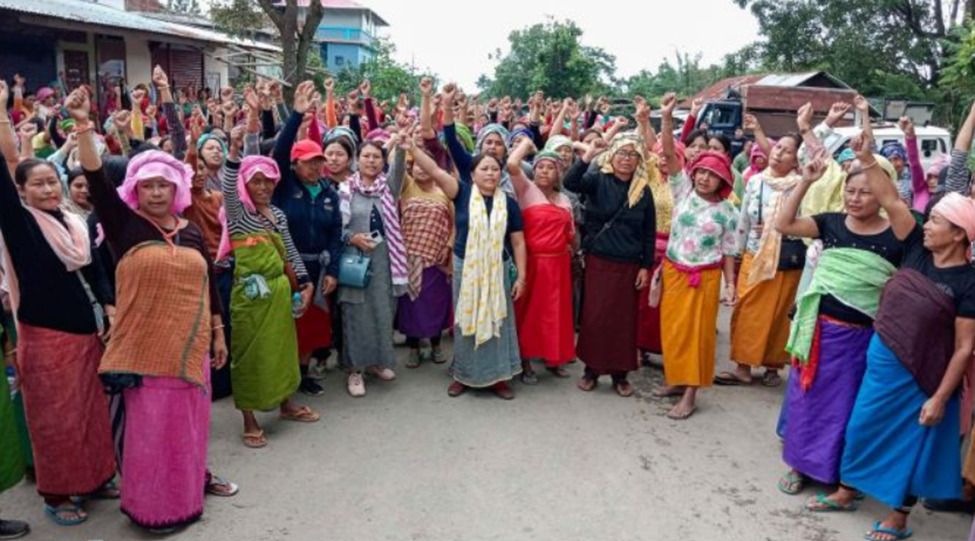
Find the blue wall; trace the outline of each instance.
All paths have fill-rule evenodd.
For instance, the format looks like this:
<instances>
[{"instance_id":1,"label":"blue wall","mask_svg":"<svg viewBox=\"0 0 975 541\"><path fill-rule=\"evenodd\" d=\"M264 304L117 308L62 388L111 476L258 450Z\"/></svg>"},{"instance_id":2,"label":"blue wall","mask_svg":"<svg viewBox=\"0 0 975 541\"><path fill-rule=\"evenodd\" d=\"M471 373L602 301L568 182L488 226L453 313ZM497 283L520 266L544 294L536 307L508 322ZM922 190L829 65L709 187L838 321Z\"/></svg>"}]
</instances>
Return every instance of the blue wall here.
<instances>
[{"instance_id":1,"label":"blue wall","mask_svg":"<svg viewBox=\"0 0 975 541\"><path fill-rule=\"evenodd\" d=\"M372 52L366 47L358 44L336 43L321 43L320 54L324 63L329 71L336 73L348 68L355 68L372 57Z\"/></svg>"}]
</instances>

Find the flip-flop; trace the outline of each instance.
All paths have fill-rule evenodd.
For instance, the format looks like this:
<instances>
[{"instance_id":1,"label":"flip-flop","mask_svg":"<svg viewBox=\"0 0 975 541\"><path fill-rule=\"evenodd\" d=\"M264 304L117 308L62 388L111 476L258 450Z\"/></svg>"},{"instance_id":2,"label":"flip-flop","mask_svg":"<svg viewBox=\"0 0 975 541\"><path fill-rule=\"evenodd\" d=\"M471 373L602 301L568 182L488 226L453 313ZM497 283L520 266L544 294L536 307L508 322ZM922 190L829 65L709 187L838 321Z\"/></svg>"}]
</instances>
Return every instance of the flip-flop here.
<instances>
[{"instance_id":1,"label":"flip-flop","mask_svg":"<svg viewBox=\"0 0 975 541\"><path fill-rule=\"evenodd\" d=\"M44 512L53 522L60 526L75 526L83 523L89 518L80 505L73 503L66 503L56 507L45 505ZM72 513L76 515L74 518L65 518L60 516L61 513Z\"/></svg>"},{"instance_id":2,"label":"flip-flop","mask_svg":"<svg viewBox=\"0 0 975 541\"><path fill-rule=\"evenodd\" d=\"M319 413L312 411L308 406L302 406L288 413L280 413L280 419L287 421L301 422L306 423L313 423L319 421L321 417Z\"/></svg>"},{"instance_id":3,"label":"flip-flop","mask_svg":"<svg viewBox=\"0 0 975 541\"><path fill-rule=\"evenodd\" d=\"M227 481L216 475L212 475L205 489L206 493L218 497L230 497L234 496L238 493L239 489L238 485L232 482ZM214 487L226 487L226 490L220 490Z\"/></svg>"},{"instance_id":4,"label":"flip-flop","mask_svg":"<svg viewBox=\"0 0 975 541\"><path fill-rule=\"evenodd\" d=\"M263 430L258 430L260 431L248 433L246 431L243 435L243 442L246 447L254 449L258 449L268 446L268 441Z\"/></svg>"},{"instance_id":5,"label":"flip-flop","mask_svg":"<svg viewBox=\"0 0 975 541\"><path fill-rule=\"evenodd\" d=\"M752 384L753 380L744 380L740 378L732 372L722 372L715 376L713 381L715 385L724 386L748 386Z\"/></svg>"},{"instance_id":6,"label":"flip-flop","mask_svg":"<svg viewBox=\"0 0 975 541\"><path fill-rule=\"evenodd\" d=\"M782 492L788 495L799 495L804 489L807 483L805 476L794 470L790 470L780 478L777 484L777 488Z\"/></svg>"},{"instance_id":7,"label":"flip-flop","mask_svg":"<svg viewBox=\"0 0 975 541\"><path fill-rule=\"evenodd\" d=\"M894 536L895 541L898 541L910 538L913 534L912 528L906 527L901 530L885 527L883 527L881 521L876 521L872 530L865 534L864 538L869 541L881 541L881 538L875 534L882 534L890 536Z\"/></svg>"},{"instance_id":8,"label":"flip-flop","mask_svg":"<svg viewBox=\"0 0 975 541\"><path fill-rule=\"evenodd\" d=\"M697 407L695 406L681 414L674 414L672 410L666 414L667 417L672 420L681 421L689 419L697 411Z\"/></svg>"},{"instance_id":9,"label":"flip-flop","mask_svg":"<svg viewBox=\"0 0 975 541\"><path fill-rule=\"evenodd\" d=\"M818 494L814 499L807 501L804 507L807 511L815 513L848 512L853 512L858 509L859 503L855 500L847 505L843 505L837 502L831 500L824 494ZM816 507L812 505L814 502L820 504L822 507Z\"/></svg>"}]
</instances>

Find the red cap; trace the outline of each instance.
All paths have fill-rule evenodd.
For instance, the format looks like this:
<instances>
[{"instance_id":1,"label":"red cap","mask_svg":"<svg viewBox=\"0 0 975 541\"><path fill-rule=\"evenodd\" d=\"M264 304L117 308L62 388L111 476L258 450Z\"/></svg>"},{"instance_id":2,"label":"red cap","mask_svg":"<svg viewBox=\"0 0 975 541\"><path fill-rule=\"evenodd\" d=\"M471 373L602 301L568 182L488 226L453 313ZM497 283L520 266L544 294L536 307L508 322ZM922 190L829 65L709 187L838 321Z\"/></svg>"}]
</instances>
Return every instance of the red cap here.
<instances>
[{"instance_id":1,"label":"red cap","mask_svg":"<svg viewBox=\"0 0 975 541\"><path fill-rule=\"evenodd\" d=\"M689 164L688 169L692 176L697 169L705 169L710 171L719 177L725 184L719 188L718 193L723 199L729 197L733 189L734 181L730 160L725 154L712 151L703 151Z\"/></svg>"},{"instance_id":2,"label":"red cap","mask_svg":"<svg viewBox=\"0 0 975 541\"><path fill-rule=\"evenodd\" d=\"M315 159L324 159L324 155L321 146L312 140L306 139L296 143L292 148L290 156L292 162L295 161L305 161Z\"/></svg>"}]
</instances>

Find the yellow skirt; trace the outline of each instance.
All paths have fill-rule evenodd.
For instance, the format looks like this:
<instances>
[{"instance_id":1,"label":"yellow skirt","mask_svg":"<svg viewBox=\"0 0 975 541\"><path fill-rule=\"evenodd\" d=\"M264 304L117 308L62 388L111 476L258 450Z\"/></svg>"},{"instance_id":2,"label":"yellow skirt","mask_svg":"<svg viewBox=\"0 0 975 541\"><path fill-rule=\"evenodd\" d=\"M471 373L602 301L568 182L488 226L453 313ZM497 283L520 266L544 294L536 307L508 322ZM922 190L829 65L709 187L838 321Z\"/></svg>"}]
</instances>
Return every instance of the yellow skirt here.
<instances>
[{"instance_id":1,"label":"yellow skirt","mask_svg":"<svg viewBox=\"0 0 975 541\"><path fill-rule=\"evenodd\" d=\"M785 350L789 335L791 322L788 315L794 303L797 290L803 270L777 271L773 279L760 282L750 286L746 284L749 271L754 255L749 253L744 256L739 274L737 287L739 299L731 319L731 359L736 362L756 367L762 366L773 369L782 369L790 357Z\"/></svg>"},{"instance_id":2,"label":"yellow skirt","mask_svg":"<svg viewBox=\"0 0 975 541\"><path fill-rule=\"evenodd\" d=\"M714 379L717 323L722 275L719 269L704 270L701 274L701 284L695 289L688 285L687 275L677 270L670 262L665 260L663 264L663 281L664 293L661 304L661 334L667 385L709 387Z\"/></svg>"}]
</instances>

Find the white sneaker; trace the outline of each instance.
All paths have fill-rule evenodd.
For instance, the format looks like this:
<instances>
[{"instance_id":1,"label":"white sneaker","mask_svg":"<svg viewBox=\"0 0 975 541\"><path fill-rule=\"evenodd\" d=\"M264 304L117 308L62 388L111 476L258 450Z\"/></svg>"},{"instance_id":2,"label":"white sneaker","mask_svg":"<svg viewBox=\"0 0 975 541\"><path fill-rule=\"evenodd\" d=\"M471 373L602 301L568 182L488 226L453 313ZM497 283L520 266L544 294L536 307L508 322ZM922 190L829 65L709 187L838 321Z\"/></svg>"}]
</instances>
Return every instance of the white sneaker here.
<instances>
[{"instance_id":1,"label":"white sneaker","mask_svg":"<svg viewBox=\"0 0 975 541\"><path fill-rule=\"evenodd\" d=\"M353 397L360 397L365 396L366 390L362 374L357 372L353 372L349 374L348 383L348 392Z\"/></svg>"},{"instance_id":2,"label":"white sneaker","mask_svg":"<svg viewBox=\"0 0 975 541\"><path fill-rule=\"evenodd\" d=\"M377 377L383 381L392 381L396 379L396 373L392 369L383 367L373 366L366 369L367 372Z\"/></svg>"}]
</instances>

